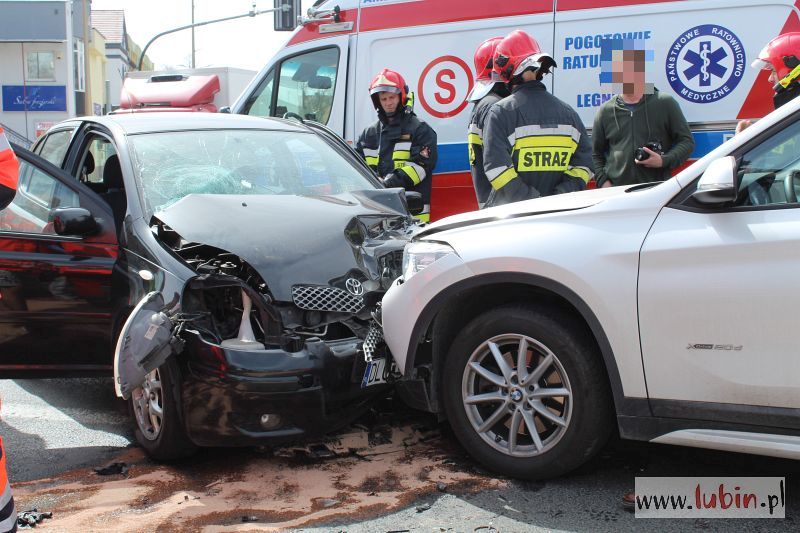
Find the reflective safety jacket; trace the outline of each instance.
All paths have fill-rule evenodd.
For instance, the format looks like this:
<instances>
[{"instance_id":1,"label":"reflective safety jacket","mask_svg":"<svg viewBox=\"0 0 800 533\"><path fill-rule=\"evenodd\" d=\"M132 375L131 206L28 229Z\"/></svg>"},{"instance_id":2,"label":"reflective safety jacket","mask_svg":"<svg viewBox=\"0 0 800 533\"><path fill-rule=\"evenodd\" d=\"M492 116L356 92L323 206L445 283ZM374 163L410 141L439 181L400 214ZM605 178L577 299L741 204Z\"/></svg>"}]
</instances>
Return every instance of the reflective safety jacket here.
<instances>
[{"instance_id":1,"label":"reflective safety jacket","mask_svg":"<svg viewBox=\"0 0 800 533\"><path fill-rule=\"evenodd\" d=\"M2 128L0 128L0 208L6 206L14 198L18 183L18 161L14 153L11 148Z\"/></svg>"},{"instance_id":2,"label":"reflective safety jacket","mask_svg":"<svg viewBox=\"0 0 800 533\"><path fill-rule=\"evenodd\" d=\"M546 91L545 87L540 81L530 81L514 87L511 96L493 105L489 111L483 131L484 147L484 170L494 190L486 206L499 205L532 198L582 190L593 176L591 147L587 133L576 111L568 105Z\"/></svg>"},{"instance_id":3,"label":"reflective safety jacket","mask_svg":"<svg viewBox=\"0 0 800 533\"><path fill-rule=\"evenodd\" d=\"M420 121L412 111L406 110L399 120L393 122L387 119L383 113L379 113L380 119L365 129L361 134L356 145L356 150L380 178L390 178L387 184L391 186L395 181L406 189L421 192L425 207L423 215L417 215L418 220L426 222L429 220L431 187L431 175L437 160L437 137L435 131L424 122Z\"/></svg>"},{"instance_id":4,"label":"reflective safety jacket","mask_svg":"<svg viewBox=\"0 0 800 533\"><path fill-rule=\"evenodd\" d=\"M17 531L17 515L15 510L15 506L7 474L5 449L3 445L2 438L0 438L0 485L2 488L0 494L0 532L10 532Z\"/></svg>"},{"instance_id":5,"label":"reflective safety jacket","mask_svg":"<svg viewBox=\"0 0 800 533\"><path fill-rule=\"evenodd\" d=\"M484 160L483 153L483 131L486 117L491 106L498 102L508 95L503 84L499 84L473 106L468 132L468 151L473 183L479 205L483 205L487 200L492 189L483 167Z\"/></svg>"}]
</instances>

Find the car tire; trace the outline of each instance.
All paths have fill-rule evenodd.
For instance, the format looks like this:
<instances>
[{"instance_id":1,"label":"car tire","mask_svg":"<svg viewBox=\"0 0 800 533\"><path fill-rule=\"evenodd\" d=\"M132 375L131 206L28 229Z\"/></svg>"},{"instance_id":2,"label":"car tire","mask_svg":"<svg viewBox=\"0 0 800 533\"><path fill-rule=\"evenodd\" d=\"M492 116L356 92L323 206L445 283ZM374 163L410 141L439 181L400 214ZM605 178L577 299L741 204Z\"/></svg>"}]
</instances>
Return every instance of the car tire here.
<instances>
[{"instance_id":1,"label":"car tire","mask_svg":"<svg viewBox=\"0 0 800 533\"><path fill-rule=\"evenodd\" d=\"M443 402L448 419L457 438L475 459L491 470L514 478L539 479L555 477L575 469L590 459L606 443L614 424L612 399L606 373L597 347L587 328L562 311L543 307L516 305L496 308L479 315L463 328L451 346L442 371ZM522 373L518 372L520 352L525 363ZM527 428L536 427L536 436ZM518 432L509 431L517 423ZM501 367L498 357L505 362L505 368Z\"/></svg>"},{"instance_id":2,"label":"car tire","mask_svg":"<svg viewBox=\"0 0 800 533\"><path fill-rule=\"evenodd\" d=\"M135 438L151 458L162 461L179 459L192 455L197 448L188 437L179 403L180 393L179 369L173 356L162 365L147 375L147 381L132 392L129 402L129 407L135 426Z\"/></svg>"}]
</instances>

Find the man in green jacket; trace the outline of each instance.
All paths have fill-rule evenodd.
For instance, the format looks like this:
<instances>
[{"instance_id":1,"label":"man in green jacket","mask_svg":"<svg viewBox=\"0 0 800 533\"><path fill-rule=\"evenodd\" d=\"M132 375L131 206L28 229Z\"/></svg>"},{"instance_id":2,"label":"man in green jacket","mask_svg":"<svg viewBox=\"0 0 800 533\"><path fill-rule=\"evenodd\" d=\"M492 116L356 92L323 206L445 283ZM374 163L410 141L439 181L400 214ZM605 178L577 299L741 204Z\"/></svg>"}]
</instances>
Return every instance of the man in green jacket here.
<instances>
[{"instance_id":1,"label":"man in green jacket","mask_svg":"<svg viewBox=\"0 0 800 533\"><path fill-rule=\"evenodd\" d=\"M600 58L605 58L601 75L601 83L611 82L619 94L602 105L595 117L592 134L593 146L593 157L597 187L603 187L661 181L671 177L671 171L686 161L694 149L694 141L687 122L677 102L669 95L661 93L646 81L646 65L648 60L652 61L641 42L630 40L605 40Z\"/></svg>"}]
</instances>

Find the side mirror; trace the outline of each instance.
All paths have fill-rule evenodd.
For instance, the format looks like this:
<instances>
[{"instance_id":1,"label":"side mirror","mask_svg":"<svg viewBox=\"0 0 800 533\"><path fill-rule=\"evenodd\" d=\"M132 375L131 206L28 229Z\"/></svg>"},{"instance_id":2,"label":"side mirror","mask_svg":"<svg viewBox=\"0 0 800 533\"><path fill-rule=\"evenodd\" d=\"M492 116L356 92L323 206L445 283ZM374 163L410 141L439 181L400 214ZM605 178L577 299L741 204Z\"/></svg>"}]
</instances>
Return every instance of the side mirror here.
<instances>
[{"instance_id":1,"label":"side mirror","mask_svg":"<svg viewBox=\"0 0 800 533\"><path fill-rule=\"evenodd\" d=\"M219 113L223 113L230 114L231 112L231 107L229 106L224 106L218 110Z\"/></svg>"},{"instance_id":2,"label":"side mirror","mask_svg":"<svg viewBox=\"0 0 800 533\"><path fill-rule=\"evenodd\" d=\"M405 191L405 197L409 212L413 215L418 215L424 211L424 204L421 193L412 191Z\"/></svg>"},{"instance_id":3,"label":"side mirror","mask_svg":"<svg viewBox=\"0 0 800 533\"><path fill-rule=\"evenodd\" d=\"M736 159L732 156L726 156L711 162L701 177L698 182L696 191L691 195L699 202L705 204L718 204L736 200Z\"/></svg>"},{"instance_id":4,"label":"side mirror","mask_svg":"<svg viewBox=\"0 0 800 533\"><path fill-rule=\"evenodd\" d=\"M274 7L279 10L274 12L274 31L293 31L297 25L298 16L301 11L301 0L274 0Z\"/></svg>"},{"instance_id":5,"label":"side mirror","mask_svg":"<svg viewBox=\"0 0 800 533\"><path fill-rule=\"evenodd\" d=\"M73 207L68 208L58 208L54 210L52 218L55 232L59 235L72 236L87 236L96 233L99 228L96 220L89 211L83 208Z\"/></svg>"}]
</instances>

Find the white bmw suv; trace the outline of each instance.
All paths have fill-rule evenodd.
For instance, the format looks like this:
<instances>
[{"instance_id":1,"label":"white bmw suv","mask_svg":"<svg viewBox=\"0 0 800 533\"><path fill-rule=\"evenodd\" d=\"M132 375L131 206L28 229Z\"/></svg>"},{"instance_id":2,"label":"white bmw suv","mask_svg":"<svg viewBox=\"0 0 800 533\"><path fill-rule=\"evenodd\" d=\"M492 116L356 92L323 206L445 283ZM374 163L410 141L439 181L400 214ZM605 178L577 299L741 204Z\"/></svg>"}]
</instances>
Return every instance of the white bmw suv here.
<instances>
[{"instance_id":1,"label":"white bmw suv","mask_svg":"<svg viewBox=\"0 0 800 533\"><path fill-rule=\"evenodd\" d=\"M543 198L448 218L425 227L405 249L404 274L383 297L382 322L386 341L402 375L397 388L410 405L445 415L463 446L486 467L510 476L528 478L554 477L579 466L599 450L615 427L624 438L800 459L800 110L800 97L776 111L666 182L588 191Z\"/></svg>"}]
</instances>

